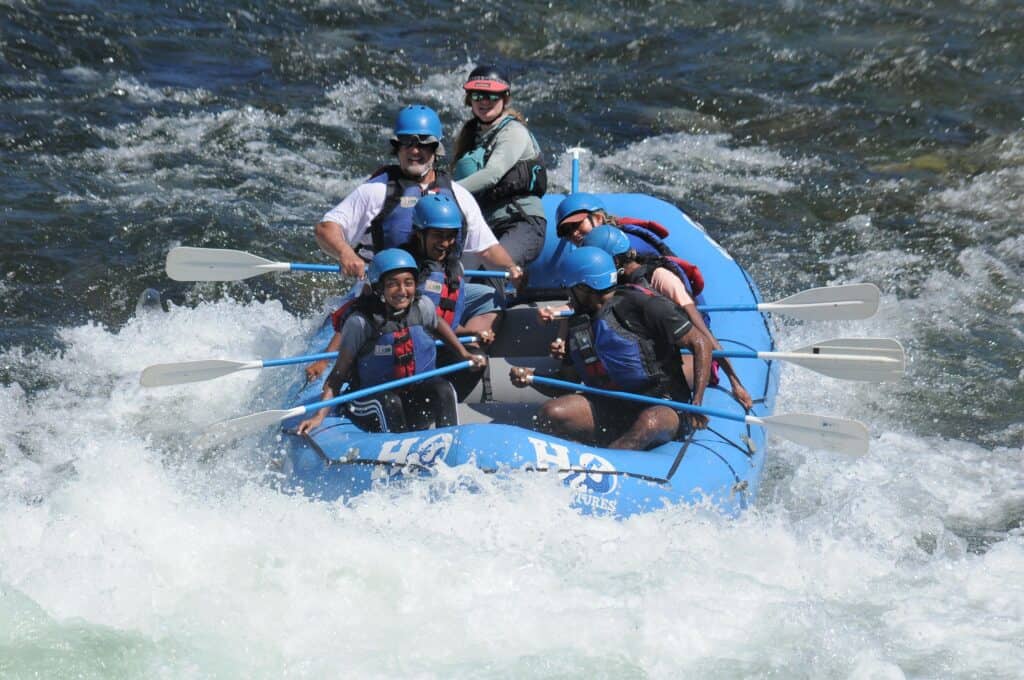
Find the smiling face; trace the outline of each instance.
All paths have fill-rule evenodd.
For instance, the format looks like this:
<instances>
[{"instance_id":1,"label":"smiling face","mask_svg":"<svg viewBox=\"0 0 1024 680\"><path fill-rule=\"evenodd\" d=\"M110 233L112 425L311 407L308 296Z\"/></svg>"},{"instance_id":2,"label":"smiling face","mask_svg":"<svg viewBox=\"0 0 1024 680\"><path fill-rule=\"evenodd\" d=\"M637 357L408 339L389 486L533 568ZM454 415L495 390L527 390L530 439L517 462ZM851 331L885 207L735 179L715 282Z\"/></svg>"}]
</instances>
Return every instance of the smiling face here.
<instances>
[{"instance_id":1,"label":"smiling face","mask_svg":"<svg viewBox=\"0 0 1024 680\"><path fill-rule=\"evenodd\" d=\"M426 257L439 262L444 260L452 250L456 242L460 230L452 229L440 229L426 228L421 233L423 251Z\"/></svg>"},{"instance_id":2,"label":"smiling face","mask_svg":"<svg viewBox=\"0 0 1024 680\"><path fill-rule=\"evenodd\" d=\"M486 125L492 123L500 117L504 111L507 100L506 96L496 93L489 93L474 91L470 91L468 95L473 114L479 120Z\"/></svg>"},{"instance_id":3,"label":"smiling face","mask_svg":"<svg viewBox=\"0 0 1024 680\"><path fill-rule=\"evenodd\" d=\"M604 221L603 216L599 213L579 213L567 217L560 225L559 231L565 234L563 237L569 240L576 246L581 246L584 238L588 234L596 227L601 225ZM582 219L576 219L582 214ZM576 222L569 222L575 218Z\"/></svg>"},{"instance_id":4,"label":"smiling face","mask_svg":"<svg viewBox=\"0 0 1024 680\"><path fill-rule=\"evenodd\" d=\"M394 310L399 311L407 309L411 305L416 293L416 278L413 273L406 269L387 274L382 278L381 289L385 304Z\"/></svg>"},{"instance_id":5,"label":"smiling face","mask_svg":"<svg viewBox=\"0 0 1024 680\"><path fill-rule=\"evenodd\" d=\"M405 175L412 179L421 179L428 175L433 168L437 144L403 143L397 146L397 155L400 168Z\"/></svg>"}]
</instances>

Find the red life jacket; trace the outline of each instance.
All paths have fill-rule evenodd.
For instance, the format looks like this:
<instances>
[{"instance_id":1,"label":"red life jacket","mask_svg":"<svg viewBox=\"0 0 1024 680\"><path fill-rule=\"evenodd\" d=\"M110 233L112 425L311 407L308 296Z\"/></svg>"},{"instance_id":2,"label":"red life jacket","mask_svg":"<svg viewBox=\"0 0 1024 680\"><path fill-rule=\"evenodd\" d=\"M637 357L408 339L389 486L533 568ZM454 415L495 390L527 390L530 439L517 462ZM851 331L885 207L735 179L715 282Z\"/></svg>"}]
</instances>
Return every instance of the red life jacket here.
<instances>
[{"instance_id":1,"label":"red life jacket","mask_svg":"<svg viewBox=\"0 0 1024 680\"><path fill-rule=\"evenodd\" d=\"M358 298L351 298L331 314L331 319L332 325L336 333L340 333L345 321L354 310L353 309L354 305Z\"/></svg>"},{"instance_id":2,"label":"red life jacket","mask_svg":"<svg viewBox=\"0 0 1024 680\"><path fill-rule=\"evenodd\" d=\"M450 257L449 261L443 264L432 260L424 260L419 273L419 288L422 294L434 302L438 315L454 329L461 319L465 308L465 299L462 295L463 289L462 283L463 267L457 259L453 263Z\"/></svg>"},{"instance_id":3,"label":"red life jacket","mask_svg":"<svg viewBox=\"0 0 1024 680\"><path fill-rule=\"evenodd\" d=\"M617 223L624 233L642 241L658 254L677 266L684 273L683 281L686 285L689 293L694 297L701 294L705 285L705 281L697 265L676 256L669 246L663 240L669 235L669 231L663 225L652 221L626 217L616 217ZM638 254L653 254L650 250L638 249L645 251Z\"/></svg>"}]
</instances>

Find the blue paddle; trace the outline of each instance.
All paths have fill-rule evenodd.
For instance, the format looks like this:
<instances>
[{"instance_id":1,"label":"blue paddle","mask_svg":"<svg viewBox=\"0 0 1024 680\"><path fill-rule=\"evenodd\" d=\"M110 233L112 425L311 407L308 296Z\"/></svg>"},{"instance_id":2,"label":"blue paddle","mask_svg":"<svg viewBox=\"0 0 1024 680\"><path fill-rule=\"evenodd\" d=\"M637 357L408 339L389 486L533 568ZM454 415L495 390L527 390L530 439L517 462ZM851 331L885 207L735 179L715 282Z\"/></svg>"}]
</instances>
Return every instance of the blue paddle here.
<instances>
[{"instance_id":1,"label":"blue paddle","mask_svg":"<svg viewBox=\"0 0 1024 680\"><path fill-rule=\"evenodd\" d=\"M329 272L336 273L340 272L339 265L276 262L242 251L226 249L215 249L188 247L177 247L170 251L166 259L166 272L170 278L180 281L237 281L272 272L295 271ZM508 273L503 271L467 270L465 276L473 278L508 278Z\"/></svg>"},{"instance_id":2,"label":"blue paddle","mask_svg":"<svg viewBox=\"0 0 1024 680\"><path fill-rule=\"evenodd\" d=\"M326 400L285 410L269 410L241 417L218 422L207 427L200 438L200 445L211 446L226 443L239 437L267 428L287 419L314 413L322 408L336 406L386 391L470 368L474 362L468 360L422 373L354 391Z\"/></svg>"},{"instance_id":3,"label":"blue paddle","mask_svg":"<svg viewBox=\"0 0 1024 680\"><path fill-rule=\"evenodd\" d=\"M851 455L863 455L867 453L869 438L866 426L858 421L810 414L787 414L761 417L736 413L638 394L600 389L577 383L533 375L528 379L532 383L617 399L667 407L675 410L731 420L761 427L778 436L811 448L824 448Z\"/></svg>"},{"instance_id":4,"label":"blue paddle","mask_svg":"<svg viewBox=\"0 0 1024 680\"><path fill-rule=\"evenodd\" d=\"M140 377L140 384L145 387L154 387L199 382L214 379L240 371L309 363L320 360L337 358L338 352L323 353L276 359L236 360L222 360L218 359L178 362L152 365L143 370ZM463 345L478 341L477 336L465 336L458 339ZM434 343L439 347L444 344L439 340Z\"/></svg>"},{"instance_id":5,"label":"blue paddle","mask_svg":"<svg viewBox=\"0 0 1024 680\"><path fill-rule=\"evenodd\" d=\"M572 154L571 177L571 194L577 193L579 190L580 164L580 154L588 151L586 148L580 147L573 147L566 151Z\"/></svg>"}]
</instances>

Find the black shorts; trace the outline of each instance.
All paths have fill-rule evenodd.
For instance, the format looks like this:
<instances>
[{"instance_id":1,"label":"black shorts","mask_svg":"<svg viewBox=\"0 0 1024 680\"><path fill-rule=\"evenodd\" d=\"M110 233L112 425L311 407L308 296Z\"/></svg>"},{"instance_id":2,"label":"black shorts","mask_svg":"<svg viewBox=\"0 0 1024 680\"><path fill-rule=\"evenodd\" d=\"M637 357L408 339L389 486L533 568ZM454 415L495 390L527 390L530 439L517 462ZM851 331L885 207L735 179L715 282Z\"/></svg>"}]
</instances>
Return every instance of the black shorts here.
<instances>
[{"instance_id":1,"label":"black shorts","mask_svg":"<svg viewBox=\"0 0 1024 680\"><path fill-rule=\"evenodd\" d=\"M602 447L606 447L625 433L636 421L640 413L655 405L634 402L613 398L581 394L588 402L595 425L595 445ZM681 439L690 433L689 419L682 413L676 411L680 421L674 439Z\"/></svg>"},{"instance_id":2,"label":"black shorts","mask_svg":"<svg viewBox=\"0 0 1024 680\"><path fill-rule=\"evenodd\" d=\"M457 419L455 391L451 384L442 377L437 376L403 389L385 391L360 400L355 400L345 405L348 416L358 427L369 432L405 432L423 430L432 427L445 427L458 424Z\"/></svg>"}]
</instances>

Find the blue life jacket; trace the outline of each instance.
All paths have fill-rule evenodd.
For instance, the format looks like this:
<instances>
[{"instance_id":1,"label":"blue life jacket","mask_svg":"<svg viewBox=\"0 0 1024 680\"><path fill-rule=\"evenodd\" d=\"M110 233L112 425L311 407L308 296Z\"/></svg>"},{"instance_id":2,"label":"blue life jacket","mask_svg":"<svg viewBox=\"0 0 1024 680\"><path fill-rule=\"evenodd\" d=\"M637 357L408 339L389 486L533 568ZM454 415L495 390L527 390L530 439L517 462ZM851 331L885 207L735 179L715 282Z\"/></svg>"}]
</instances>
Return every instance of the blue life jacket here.
<instances>
[{"instance_id":1,"label":"blue life jacket","mask_svg":"<svg viewBox=\"0 0 1024 680\"><path fill-rule=\"evenodd\" d=\"M639 304L644 296L656 295L651 291L634 284L618 287L613 298L601 309L593 320L586 314L573 315L570 320L568 349L569 356L585 384L601 388L647 394L664 394L670 380L656 354L654 341L644 329L631 329L618 309L620 305Z\"/></svg>"},{"instance_id":2,"label":"blue life jacket","mask_svg":"<svg viewBox=\"0 0 1024 680\"><path fill-rule=\"evenodd\" d=\"M435 180L423 191L418 181L405 176L397 164L381 168L367 183L386 183L387 187L385 200L380 211L371 221L369 228L372 240L373 254L384 249L401 247L408 242L413 231L413 210L420 197L429 193L438 193L446 195L458 205L453 192L451 178L442 170L435 170ZM460 239L460 251L465 242L467 234L466 220L463 212ZM366 259L372 259L372 254L359 253Z\"/></svg>"},{"instance_id":3,"label":"blue life jacket","mask_svg":"<svg viewBox=\"0 0 1024 680\"><path fill-rule=\"evenodd\" d=\"M438 316L454 329L461 323L465 309L465 301L463 279L464 268L456 258L448 257L446 264L425 258L421 263L419 277L419 289L422 295L434 303Z\"/></svg>"},{"instance_id":4,"label":"blue life jacket","mask_svg":"<svg viewBox=\"0 0 1024 680\"><path fill-rule=\"evenodd\" d=\"M434 369L436 365L436 348L433 336L422 326L423 320L416 303L401 319L385 319L378 314L368 315L357 309L354 313L364 314L378 333L377 337L368 341L359 351L356 362L356 373L358 384L364 388Z\"/></svg>"},{"instance_id":5,"label":"blue life jacket","mask_svg":"<svg viewBox=\"0 0 1024 680\"><path fill-rule=\"evenodd\" d=\"M636 227L629 225L621 225L620 223L619 227L628 237L630 244L630 248L636 251L639 256L644 257L659 256L663 254L657 248L649 239L656 238L652 236L648 238L646 234L641 231L642 227Z\"/></svg>"}]
</instances>

